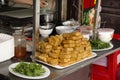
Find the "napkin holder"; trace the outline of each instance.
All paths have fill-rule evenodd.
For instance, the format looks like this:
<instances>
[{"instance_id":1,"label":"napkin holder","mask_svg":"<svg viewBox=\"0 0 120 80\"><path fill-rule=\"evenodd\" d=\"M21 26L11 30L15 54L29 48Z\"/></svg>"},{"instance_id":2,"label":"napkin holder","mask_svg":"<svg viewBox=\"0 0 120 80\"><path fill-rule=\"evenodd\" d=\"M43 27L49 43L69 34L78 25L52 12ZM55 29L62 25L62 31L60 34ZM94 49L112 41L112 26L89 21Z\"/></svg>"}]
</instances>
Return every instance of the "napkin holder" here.
<instances>
[{"instance_id":1,"label":"napkin holder","mask_svg":"<svg viewBox=\"0 0 120 80\"><path fill-rule=\"evenodd\" d=\"M14 55L14 37L7 34L1 33L0 34L0 62L1 62L11 59Z\"/></svg>"}]
</instances>

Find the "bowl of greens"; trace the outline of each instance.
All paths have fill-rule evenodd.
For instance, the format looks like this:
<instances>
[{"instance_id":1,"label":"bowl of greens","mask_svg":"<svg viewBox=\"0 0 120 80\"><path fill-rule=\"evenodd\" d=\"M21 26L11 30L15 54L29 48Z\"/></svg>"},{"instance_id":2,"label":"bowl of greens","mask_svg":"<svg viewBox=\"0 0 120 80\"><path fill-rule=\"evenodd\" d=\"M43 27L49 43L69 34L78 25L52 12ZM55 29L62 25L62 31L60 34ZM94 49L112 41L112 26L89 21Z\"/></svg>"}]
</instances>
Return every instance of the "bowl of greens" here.
<instances>
[{"instance_id":1,"label":"bowl of greens","mask_svg":"<svg viewBox=\"0 0 120 80\"><path fill-rule=\"evenodd\" d=\"M94 40L90 40L90 43L93 51L99 51L108 50L112 48L113 48L113 44L111 43L107 43L102 41L98 39L92 39Z\"/></svg>"}]
</instances>

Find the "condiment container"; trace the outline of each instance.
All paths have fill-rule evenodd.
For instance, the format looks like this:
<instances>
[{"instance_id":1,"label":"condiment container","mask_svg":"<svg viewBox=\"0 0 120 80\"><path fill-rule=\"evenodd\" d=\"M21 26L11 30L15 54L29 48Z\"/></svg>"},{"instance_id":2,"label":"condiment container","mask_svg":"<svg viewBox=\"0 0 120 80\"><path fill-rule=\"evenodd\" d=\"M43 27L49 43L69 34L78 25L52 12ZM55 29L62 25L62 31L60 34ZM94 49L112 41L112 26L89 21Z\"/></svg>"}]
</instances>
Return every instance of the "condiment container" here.
<instances>
[{"instance_id":1,"label":"condiment container","mask_svg":"<svg viewBox=\"0 0 120 80\"><path fill-rule=\"evenodd\" d=\"M26 54L26 38L25 38L23 29L24 28L15 30L15 33L13 34L15 41L15 56L13 57L20 59L21 59L25 58Z\"/></svg>"},{"instance_id":2,"label":"condiment container","mask_svg":"<svg viewBox=\"0 0 120 80\"><path fill-rule=\"evenodd\" d=\"M86 38L88 41L90 38L90 33L88 32L83 32L82 34L84 38Z\"/></svg>"},{"instance_id":3,"label":"condiment container","mask_svg":"<svg viewBox=\"0 0 120 80\"><path fill-rule=\"evenodd\" d=\"M100 28L96 31L98 31L98 37L101 41L109 43L107 42L110 42L112 40L114 32L114 29L110 28Z\"/></svg>"}]
</instances>

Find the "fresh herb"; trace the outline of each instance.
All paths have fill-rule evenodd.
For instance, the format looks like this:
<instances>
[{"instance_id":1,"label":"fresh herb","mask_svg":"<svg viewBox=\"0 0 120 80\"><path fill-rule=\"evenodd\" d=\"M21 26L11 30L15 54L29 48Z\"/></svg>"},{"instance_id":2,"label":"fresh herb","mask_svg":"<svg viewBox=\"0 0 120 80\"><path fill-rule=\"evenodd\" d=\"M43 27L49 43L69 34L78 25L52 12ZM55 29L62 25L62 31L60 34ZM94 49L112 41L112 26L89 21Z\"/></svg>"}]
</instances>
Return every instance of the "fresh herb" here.
<instances>
[{"instance_id":1,"label":"fresh herb","mask_svg":"<svg viewBox=\"0 0 120 80\"><path fill-rule=\"evenodd\" d=\"M110 44L108 43L106 43L98 39L94 40L90 40L91 45L92 49L100 49L109 48L110 46Z\"/></svg>"},{"instance_id":2,"label":"fresh herb","mask_svg":"<svg viewBox=\"0 0 120 80\"><path fill-rule=\"evenodd\" d=\"M43 75L41 74L45 73L45 69L43 68L41 64L34 63L32 62L33 63L21 62L14 68L13 67L13 71L24 75L33 77Z\"/></svg>"}]
</instances>

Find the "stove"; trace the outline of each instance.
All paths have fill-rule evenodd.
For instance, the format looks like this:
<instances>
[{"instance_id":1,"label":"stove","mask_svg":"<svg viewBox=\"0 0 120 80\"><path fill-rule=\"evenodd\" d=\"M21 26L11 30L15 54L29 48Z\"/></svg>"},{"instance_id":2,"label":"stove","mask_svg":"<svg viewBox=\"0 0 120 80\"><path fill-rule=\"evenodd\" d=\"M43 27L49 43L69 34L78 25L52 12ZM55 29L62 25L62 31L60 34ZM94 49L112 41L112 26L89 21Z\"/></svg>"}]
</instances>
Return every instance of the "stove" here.
<instances>
[{"instance_id":1,"label":"stove","mask_svg":"<svg viewBox=\"0 0 120 80\"><path fill-rule=\"evenodd\" d=\"M14 32L15 30L11 27L24 27L25 28L25 32L27 36L32 36L31 35L32 33L32 19L33 21L32 17L24 18L22 18L18 19L20 18L15 18L6 16L0 15L0 33L4 33L12 35ZM30 35L28 35L28 34L29 34Z\"/></svg>"}]
</instances>

